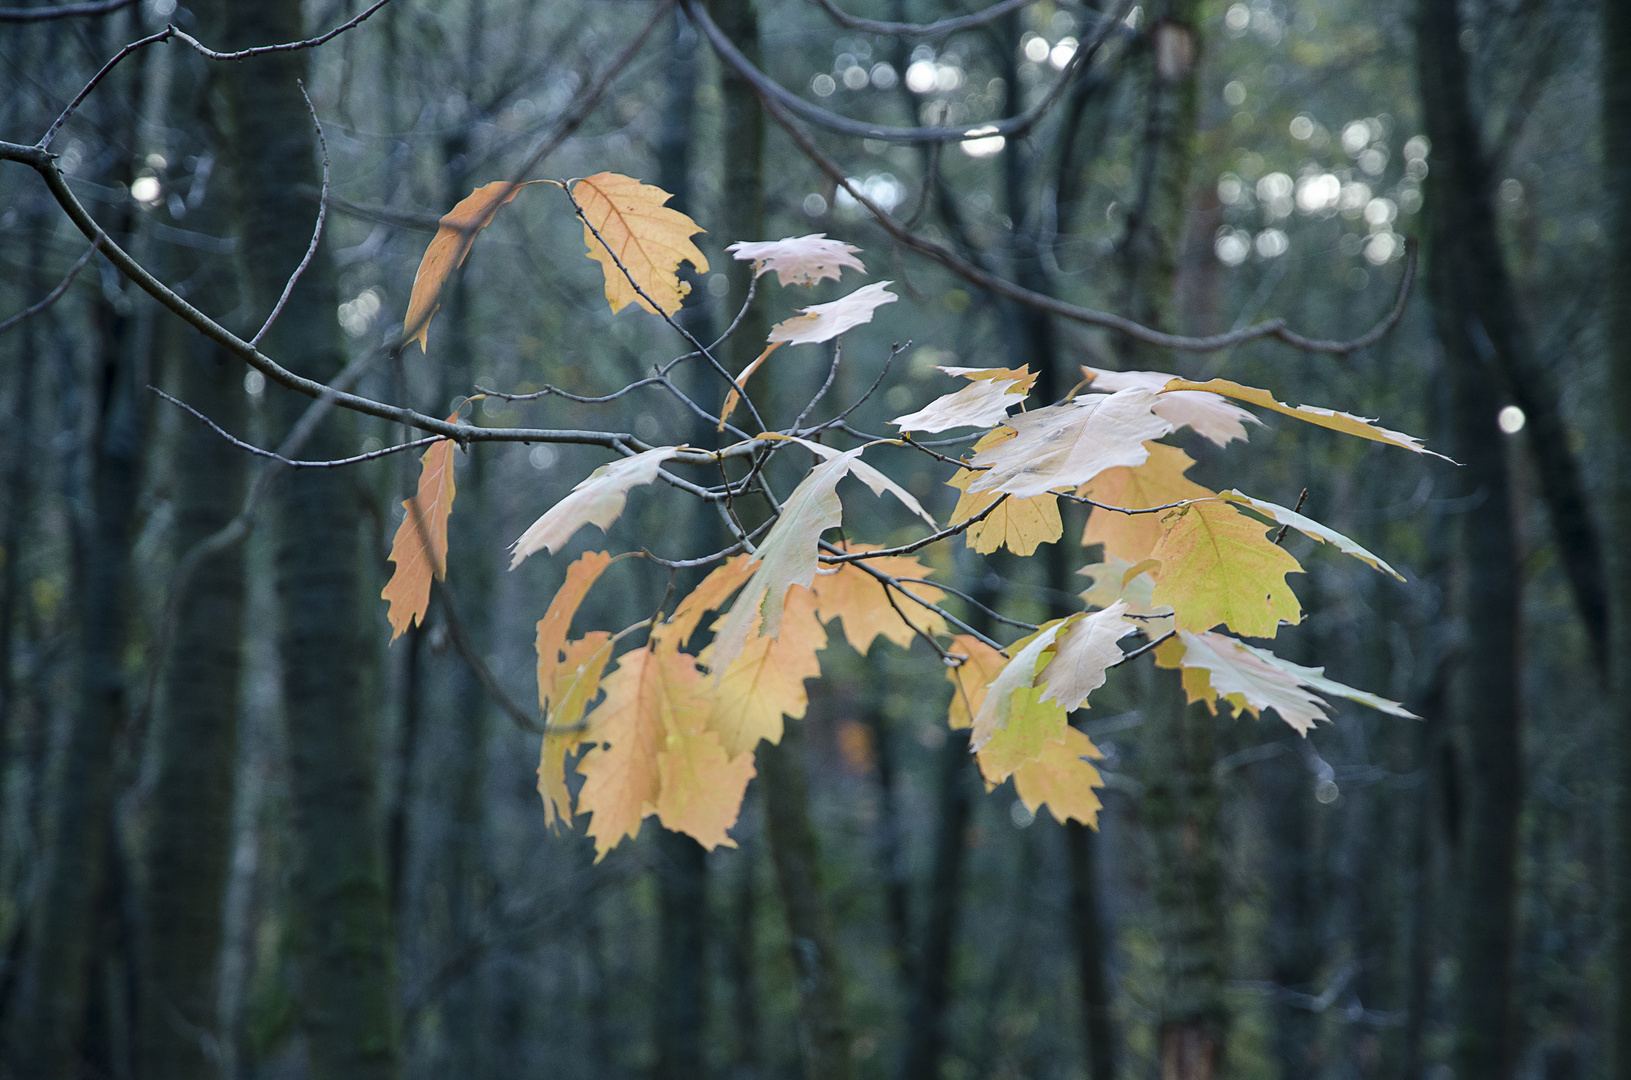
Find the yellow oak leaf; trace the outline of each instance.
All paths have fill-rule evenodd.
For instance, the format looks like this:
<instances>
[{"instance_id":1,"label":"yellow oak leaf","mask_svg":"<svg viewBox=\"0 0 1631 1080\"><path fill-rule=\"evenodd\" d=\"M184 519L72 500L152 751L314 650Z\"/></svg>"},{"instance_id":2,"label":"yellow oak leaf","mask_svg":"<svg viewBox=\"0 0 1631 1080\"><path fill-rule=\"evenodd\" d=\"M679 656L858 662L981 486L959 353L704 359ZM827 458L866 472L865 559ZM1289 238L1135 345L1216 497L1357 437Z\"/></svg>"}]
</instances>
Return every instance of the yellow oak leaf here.
<instances>
[{"instance_id":1,"label":"yellow oak leaf","mask_svg":"<svg viewBox=\"0 0 1631 1080\"><path fill-rule=\"evenodd\" d=\"M598 692L602 674L612 655L613 637L608 631L593 631L583 638L566 644L558 669L555 703L548 709L538 771L538 790L544 802L546 828L570 821L573 815L565 777L565 759L570 752L582 743L586 728L580 722L589 703Z\"/></svg>"},{"instance_id":2,"label":"yellow oak leaf","mask_svg":"<svg viewBox=\"0 0 1631 1080\"><path fill-rule=\"evenodd\" d=\"M679 601L669 619L653 628L651 635L659 647L680 648L689 641L706 613L719 608L753 573L754 565L749 554L740 554L731 558L708 574L693 591Z\"/></svg>"},{"instance_id":3,"label":"yellow oak leaf","mask_svg":"<svg viewBox=\"0 0 1631 1080\"><path fill-rule=\"evenodd\" d=\"M544 548L555 554L584 525L592 524L604 531L621 515L631 488L650 483L656 479L662 463L680 453L685 447L658 447L599 467L587 478L576 485L571 493L537 519L512 545L511 571L530 555Z\"/></svg>"},{"instance_id":4,"label":"yellow oak leaf","mask_svg":"<svg viewBox=\"0 0 1631 1080\"><path fill-rule=\"evenodd\" d=\"M1245 401L1318 426L1363 438L1450 460L1443 455L1429 450L1415 437L1378 426L1373 421L1347 413L1308 405L1290 406L1276 400L1268 391L1221 379L1214 379L1204 383L1175 378L1165 384L1164 392L1202 391Z\"/></svg>"},{"instance_id":5,"label":"yellow oak leaf","mask_svg":"<svg viewBox=\"0 0 1631 1080\"><path fill-rule=\"evenodd\" d=\"M1049 493L1029 498L1009 497L987 516L969 527L966 532L967 542L979 553L988 554L1004 546L1019 556L1030 556L1041 543L1058 541L1063 532L1057 497ZM976 470L962 469L946 483L962 492L949 521L954 526L978 516L1000 497L1001 493L993 491L970 493L967 488L979 474ZM1016 433L1011 428L999 427L977 441L972 449L977 453L1014 438Z\"/></svg>"},{"instance_id":6,"label":"yellow oak leaf","mask_svg":"<svg viewBox=\"0 0 1631 1080\"><path fill-rule=\"evenodd\" d=\"M490 222L497 209L514 198L524 184L496 181L477 188L440 219L438 230L425 252L416 274L404 323L404 333L413 333L423 352L427 350L429 324L439 306L440 293L450 273L465 261L477 233Z\"/></svg>"},{"instance_id":7,"label":"yellow oak leaf","mask_svg":"<svg viewBox=\"0 0 1631 1080\"><path fill-rule=\"evenodd\" d=\"M715 731L670 733L659 761L660 790L655 809L663 827L690 835L705 848L737 847L727 832L736 823L747 784L756 773L751 752L732 758L726 754Z\"/></svg>"},{"instance_id":8,"label":"yellow oak leaf","mask_svg":"<svg viewBox=\"0 0 1631 1080\"><path fill-rule=\"evenodd\" d=\"M901 648L908 648L920 630L932 636L948 632L944 617L903 597L896 596L893 606L885 585L852 562L818 572L812 583L820 619L824 622L841 619L845 637L856 651L864 656L880 635ZM912 556L887 556L868 560L866 564L895 579L926 577L930 570ZM938 603L944 595L943 590L917 582L902 582L903 589L929 603ZM846 552L877 550L878 546L854 542L841 545Z\"/></svg>"},{"instance_id":9,"label":"yellow oak leaf","mask_svg":"<svg viewBox=\"0 0 1631 1080\"><path fill-rule=\"evenodd\" d=\"M1013 774L1016 792L1023 803L1034 814L1045 804L1059 823L1074 819L1095 829L1101 803L1094 789L1103 786L1099 771L1086 759L1100 759L1103 755L1084 733L1066 725L1062 739L1046 743L1040 756L1018 766Z\"/></svg>"},{"instance_id":10,"label":"yellow oak leaf","mask_svg":"<svg viewBox=\"0 0 1631 1080\"><path fill-rule=\"evenodd\" d=\"M1108 469L1080 488L1077 494L1105 505L1128 509L1145 509L1188 500L1212 497L1213 492L1183 476L1195 461L1181 449L1156 442L1146 442L1149 458L1142 465ZM1083 546L1102 542L1106 555L1136 563L1149 556L1163 532L1162 513L1124 514L1094 506L1090 512L1082 541Z\"/></svg>"},{"instance_id":11,"label":"yellow oak leaf","mask_svg":"<svg viewBox=\"0 0 1631 1080\"><path fill-rule=\"evenodd\" d=\"M401 503L406 513L395 534L389 559L396 565L380 597L388 601L388 618L393 630L392 641L416 622L422 624L428 607L432 574L438 580L445 580L448 545L448 522L456 491L453 462L454 440L442 440L432 444L421 458L421 473L415 495Z\"/></svg>"},{"instance_id":12,"label":"yellow oak leaf","mask_svg":"<svg viewBox=\"0 0 1631 1080\"><path fill-rule=\"evenodd\" d=\"M821 675L817 653L827 645L827 636L816 613L815 596L807 589L795 586L787 590L780 635L773 637L755 634L719 676L713 690L709 729L717 733L724 751L733 758L751 751L761 738L776 744L782 736L784 715L797 719L804 715L808 701L804 681ZM700 654L702 662L713 668L714 648L712 644Z\"/></svg>"},{"instance_id":13,"label":"yellow oak leaf","mask_svg":"<svg viewBox=\"0 0 1631 1080\"><path fill-rule=\"evenodd\" d=\"M959 666L947 668L946 676L954 688L948 715L948 727L954 731L969 728L984 699L987 687L1007 662L1007 658L994 648L972 635L955 635L952 639L952 648L948 651L967 657Z\"/></svg>"},{"instance_id":14,"label":"yellow oak leaf","mask_svg":"<svg viewBox=\"0 0 1631 1080\"><path fill-rule=\"evenodd\" d=\"M1300 606L1284 575L1302 570L1296 559L1266 538L1264 524L1240 513L1224 500L1196 502L1163 516L1164 533L1149 557L1161 563L1154 571L1153 604L1173 607L1177 628L1203 632L1221 624L1247 636L1274 637L1281 621L1296 623L1301 617Z\"/></svg>"},{"instance_id":15,"label":"yellow oak leaf","mask_svg":"<svg viewBox=\"0 0 1631 1080\"><path fill-rule=\"evenodd\" d=\"M663 205L673 196L664 190L620 174L605 172L577 181L571 190L585 221L584 238L589 257L600 263L605 281L605 295L614 314L632 302L655 314L658 309L670 316L679 310L690 286L678 278L679 263L689 261L699 274L710 270L707 258L689 237L704 231L686 214ZM650 303L633 288L630 277L650 299ZM597 230L604 243L594 237Z\"/></svg>"},{"instance_id":16,"label":"yellow oak leaf","mask_svg":"<svg viewBox=\"0 0 1631 1080\"><path fill-rule=\"evenodd\" d=\"M993 787L1005 780L1026 763L1034 761L1043 755L1049 743L1058 741L1068 729L1065 709L1056 702L1041 702L1042 688L1034 686L1023 686L1012 693L1006 726L994 732L976 753L977 762L985 782Z\"/></svg>"},{"instance_id":17,"label":"yellow oak leaf","mask_svg":"<svg viewBox=\"0 0 1631 1080\"><path fill-rule=\"evenodd\" d=\"M608 552L586 552L568 567L565 578L541 620L536 625L535 649L537 657L537 675L540 713L547 717L551 701L556 695L557 673L561 671L561 656L572 621L588 591L613 559Z\"/></svg>"}]
</instances>

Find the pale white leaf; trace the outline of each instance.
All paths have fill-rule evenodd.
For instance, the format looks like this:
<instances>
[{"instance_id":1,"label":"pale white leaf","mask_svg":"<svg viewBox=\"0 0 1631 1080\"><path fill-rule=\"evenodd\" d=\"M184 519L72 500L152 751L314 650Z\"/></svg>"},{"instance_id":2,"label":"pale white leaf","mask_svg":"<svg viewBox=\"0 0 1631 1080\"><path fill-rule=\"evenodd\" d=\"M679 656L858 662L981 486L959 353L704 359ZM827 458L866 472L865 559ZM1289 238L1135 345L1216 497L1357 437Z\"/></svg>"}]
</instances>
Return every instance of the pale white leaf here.
<instances>
[{"instance_id":1,"label":"pale white leaf","mask_svg":"<svg viewBox=\"0 0 1631 1080\"><path fill-rule=\"evenodd\" d=\"M534 522L512 546L511 570L527 557L545 547L554 554L584 525L593 524L604 530L620 515L625 505L628 491L633 487L651 483L657 476L662 463L680 453L683 447L659 447L599 467L587 478L574 487L573 491Z\"/></svg>"},{"instance_id":2,"label":"pale white leaf","mask_svg":"<svg viewBox=\"0 0 1631 1080\"><path fill-rule=\"evenodd\" d=\"M889 422L905 430L934 433L960 427L991 427L1005 420L1009 409L1023 401L1027 393L1022 380L1002 381L980 379L957 391L940 397L919 411L899 417Z\"/></svg>"},{"instance_id":3,"label":"pale white leaf","mask_svg":"<svg viewBox=\"0 0 1631 1080\"><path fill-rule=\"evenodd\" d=\"M1321 542L1333 544L1342 551L1366 563L1377 570L1390 574L1399 580L1406 580L1393 567L1350 538L1318 522L1284 506L1247 496L1237 491L1227 490L1219 493L1219 498L1246 505L1283 525L1288 525Z\"/></svg>"},{"instance_id":4,"label":"pale white leaf","mask_svg":"<svg viewBox=\"0 0 1631 1080\"><path fill-rule=\"evenodd\" d=\"M773 327L767 339L770 343L783 342L790 344L820 343L827 341L853 328L870 322L877 307L897 301L899 297L886 290L891 281L884 281L863 287L839 300L801 309L803 314L787 319Z\"/></svg>"},{"instance_id":5,"label":"pale white leaf","mask_svg":"<svg viewBox=\"0 0 1631 1080\"><path fill-rule=\"evenodd\" d=\"M858 456L865 447L849 452L842 452L828 446L795 437L786 437L787 441L795 442L828 461L847 453L856 454L849 467L850 474L867 485L874 494L881 497L886 492L893 495L909 510L937 529L939 525L936 520L909 491Z\"/></svg>"},{"instance_id":6,"label":"pale white leaf","mask_svg":"<svg viewBox=\"0 0 1631 1080\"><path fill-rule=\"evenodd\" d=\"M1262 426L1262 421L1254 414L1233 404L1220 395L1201 391L1175 391L1162 395L1153 411L1179 428L1187 426L1219 446L1225 446L1234 439L1247 440L1245 425L1249 423ZM1093 390L1111 392L1132 388L1159 391L1176 376L1152 371L1116 371L1083 365L1081 370L1091 379Z\"/></svg>"},{"instance_id":7,"label":"pale white leaf","mask_svg":"<svg viewBox=\"0 0 1631 1080\"><path fill-rule=\"evenodd\" d=\"M1075 489L1110 467L1142 465L1150 453L1143 443L1171 432L1171 424L1152 412L1158 395L1136 387L1108 395L1090 394L1062 404L1048 406L1009 417L1006 423L1017 435L973 457L972 465L988 467L968 487L970 494L994 489L1017 498L1033 497L1055 489Z\"/></svg>"},{"instance_id":8,"label":"pale white leaf","mask_svg":"<svg viewBox=\"0 0 1631 1080\"><path fill-rule=\"evenodd\" d=\"M756 277L770 271L776 271L780 285L812 285L824 279L839 280L843 268L848 266L865 273L864 264L856 256L861 249L837 240L827 239L823 232L800 237L790 237L776 241L736 242L726 248L736 260L754 262Z\"/></svg>"},{"instance_id":9,"label":"pale white leaf","mask_svg":"<svg viewBox=\"0 0 1631 1080\"><path fill-rule=\"evenodd\" d=\"M1043 702L1055 700L1069 712L1082 707L1091 693L1105 683L1108 668L1121 661L1124 655L1116 643L1139 627L1123 617L1128 610L1127 602L1118 601L1101 611L1092 613L1074 621L1057 639L1054 656L1042 670L1040 677L1046 688L1039 699Z\"/></svg>"}]
</instances>

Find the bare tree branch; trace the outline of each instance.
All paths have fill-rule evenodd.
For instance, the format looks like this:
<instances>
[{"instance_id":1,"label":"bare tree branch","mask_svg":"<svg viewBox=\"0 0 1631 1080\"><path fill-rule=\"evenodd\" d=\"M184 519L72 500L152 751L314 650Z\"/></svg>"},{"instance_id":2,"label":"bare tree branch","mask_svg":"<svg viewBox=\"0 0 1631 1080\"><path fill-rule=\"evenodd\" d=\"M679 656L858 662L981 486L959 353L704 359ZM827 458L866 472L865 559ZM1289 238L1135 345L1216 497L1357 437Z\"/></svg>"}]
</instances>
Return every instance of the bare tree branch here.
<instances>
[{"instance_id":1,"label":"bare tree branch","mask_svg":"<svg viewBox=\"0 0 1631 1080\"><path fill-rule=\"evenodd\" d=\"M138 0L93 0L93 2L78 3L32 8L0 8L0 23L31 23L66 18L95 16L112 13L134 4Z\"/></svg>"},{"instance_id":2,"label":"bare tree branch","mask_svg":"<svg viewBox=\"0 0 1631 1080\"><path fill-rule=\"evenodd\" d=\"M0 322L0 334L8 330L47 309L65 294L78 274L94 255L96 249L94 245L83 253L64 278L49 294L33 305L23 311Z\"/></svg>"},{"instance_id":3,"label":"bare tree branch","mask_svg":"<svg viewBox=\"0 0 1631 1080\"><path fill-rule=\"evenodd\" d=\"M302 81L297 80L301 93L311 115L321 151L322 178L317 219L309 246L301 261L287 282L278 301L262 326L248 344L256 348L282 312L296 284L307 268L318 249L326 217L330 170L330 162L327 144L320 121Z\"/></svg>"},{"instance_id":4,"label":"bare tree branch","mask_svg":"<svg viewBox=\"0 0 1631 1080\"><path fill-rule=\"evenodd\" d=\"M814 0L834 22L848 29L877 34L934 38L985 25L1011 12L1025 8L1037 0L1003 0L984 9L967 15L951 17L924 24L875 20L855 16L843 11L831 0Z\"/></svg>"}]
</instances>

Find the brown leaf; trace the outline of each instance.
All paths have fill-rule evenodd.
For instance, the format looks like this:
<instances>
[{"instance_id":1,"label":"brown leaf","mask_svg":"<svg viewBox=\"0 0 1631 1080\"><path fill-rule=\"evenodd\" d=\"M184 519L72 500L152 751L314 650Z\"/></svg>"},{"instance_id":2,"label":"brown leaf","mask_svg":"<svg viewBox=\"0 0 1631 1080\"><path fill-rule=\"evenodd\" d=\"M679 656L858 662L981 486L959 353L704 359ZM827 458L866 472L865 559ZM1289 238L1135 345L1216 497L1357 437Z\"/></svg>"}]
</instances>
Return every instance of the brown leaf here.
<instances>
[{"instance_id":1,"label":"brown leaf","mask_svg":"<svg viewBox=\"0 0 1631 1080\"><path fill-rule=\"evenodd\" d=\"M446 578L447 536L448 522L456 490L452 455L457 443L450 439L433 443L421 458L422 469L416 494L402 503L406 513L396 532L389 560L395 563L395 570L380 595L389 602L388 618L393 629L393 641L416 622L422 623L428 607L432 573L438 581ZM449 423L455 422L456 414L448 418Z\"/></svg>"},{"instance_id":2,"label":"brown leaf","mask_svg":"<svg viewBox=\"0 0 1631 1080\"><path fill-rule=\"evenodd\" d=\"M522 186L506 181L496 181L477 188L441 219L437 233L427 248L416 274L404 323L404 334L412 331L423 352L427 350L428 326L439 305L440 293L450 273L465 261L477 233L490 222L496 209L514 198Z\"/></svg>"},{"instance_id":3,"label":"brown leaf","mask_svg":"<svg viewBox=\"0 0 1631 1080\"><path fill-rule=\"evenodd\" d=\"M707 273L710 263L689 237L704 231L688 216L664 205L672 196L665 190L619 174L604 172L578 181L571 189L586 222L584 237L589 257L601 264L605 281L605 295L614 313L632 302L655 314L657 309L670 316L679 310L690 286L678 278L679 263L689 261L698 273ZM629 280L633 279L652 301L640 296ZM591 224L605 242L596 239Z\"/></svg>"}]
</instances>

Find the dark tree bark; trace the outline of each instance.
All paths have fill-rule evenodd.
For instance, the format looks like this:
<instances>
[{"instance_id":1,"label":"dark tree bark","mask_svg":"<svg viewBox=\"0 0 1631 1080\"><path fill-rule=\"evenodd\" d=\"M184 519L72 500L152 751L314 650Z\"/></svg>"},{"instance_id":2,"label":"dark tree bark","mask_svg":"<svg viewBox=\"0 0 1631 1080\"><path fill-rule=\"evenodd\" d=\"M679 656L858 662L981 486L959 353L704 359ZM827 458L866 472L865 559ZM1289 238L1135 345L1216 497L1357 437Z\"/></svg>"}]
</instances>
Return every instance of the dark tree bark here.
<instances>
[{"instance_id":1,"label":"dark tree bark","mask_svg":"<svg viewBox=\"0 0 1631 1080\"><path fill-rule=\"evenodd\" d=\"M151 750L158 764L144 846L142 968L137 1060L143 1075L184 1080L212 1078L219 1074L217 974L223 930L224 899L232 844L244 597L243 547L234 545L203 560L184 587L166 657ZM235 517L245 493L247 458L201 424L183 424L170 468L175 502L174 542L178 561ZM241 363L191 330L172 326L178 396L231 431L243 431L247 412ZM216 153L220 141L207 106L194 110L191 105L207 102L201 60L182 55L183 69L176 74L176 105L195 131L210 133L186 149L201 156ZM228 311L238 306L231 267L225 259L187 268L184 276L201 282L200 299L205 310ZM199 206L200 228L211 234L227 230L218 197Z\"/></svg>"},{"instance_id":2,"label":"dark tree bark","mask_svg":"<svg viewBox=\"0 0 1631 1080\"><path fill-rule=\"evenodd\" d=\"M52 762L48 779L50 820L42 848L42 862L6 1032L4 1066L16 1078L68 1076L82 1051L92 984L101 959L94 950L107 896L115 796L114 749L127 710L128 688L124 665L131 607L129 564L146 438L145 357L134 335L133 300L98 292L92 321L93 353L86 390L92 402L89 441L89 477L84 508L72 528L71 591L79 633L78 691L67 734ZM129 99L141 84L139 66L111 79L101 117L111 131L123 131L134 108ZM129 203L105 226L111 234L128 236L135 226ZM120 160L111 179L129 183L129 163ZM119 21L107 33L121 33Z\"/></svg>"},{"instance_id":3,"label":"dark tree bark","mask_svg":"<svg viewBox=\"0 0 1631 1080\"><path fill-rule=\"evenodd\" d=\"M1626 714L1631 705L1631 546L1623 541L1631 532L1631 9L1615 0L1603 0L1602 9L1603 101L1602 127L1606 191L1610 213L1608 325L1606 334L1608 389L1601 437L1607 441L1607 533L1622 540L1609 545L1609 595L1611 607L1613 704L1609 715L1614 744L1609 875L1611 952L1608 963L1614 975L1613 999L1604 1024L1611 1034L1609 1075L1617 1080L1631 1079L1631 719Z\"/></svg>"},{"instance_id":4,"label":"dark tree bark","mask_svg":"<svg viewBox=\"0 0 1631 1080\"><path fill-rule=\"evenodd\" d=\"M1428 244L1427 289L1450 383L1453 454L1466 467L1460 477L1477 499L1462 519L1458 535L1464 647L1453 707L1461 794L1460 821L1456 1054L1457 1074L1503 1080L1515 1069L1518 1025L1512 1007L1518 813L1521 801L1518 625L1520 573L1515 558L1505 447L1495 419L1502 402L1489 330L1490 304L1511 305L1496 245L1490 185L1468 91L1467 57L1460 47L1461 25L1456 0L1422 0L1417 13L1418 66L1425 124L1435 161L1427 183Z\"/></svg>"},{"instance_id":5,"label":"dark tree bark","mask_svg":"<svg viewBox=\"0 0 1631 1080\"><path fill-rule=\"evenodd\" d=\"M764 794L767 832L788 927L799 998L800 1038L806 1080L849 1080L853 1075L850 1028L845 1010L843 977L831 913L824 888L817 834L809 816L807 782L804 771L802 731L796 724L789 724L779 744L760 743L757 760Z\"/></svg>"},{"instance_id":6,"label":"dark tree bark","mask_svg":"<svg viewBox=\"0 0 1631 1080\"><path fill-rule=\"evenodd\" d=\"M369 698L371 589L365 585L356 479L345 471L318 469L282 477L277 493L279 638L289 738L292 827L296 851L294 887L300 980L298 999L312 1075L320 1080L394 1078L400 1070L394 991L394 960L376 787L378 748L376 712ZM318 183L314 136L297 80L308 75L309 53L278 53L226 69L224 80L233 133L232 154L245 252L252 310L269 313L307 246L311 207L299 192ZM330 379L343 365L336 318L336 286L330 261L320 253L299 283L267 341L267 351L309 378ZM234 46L300 39L303 33L300 5L293 0L259 4L224 4L225 37ZM356 451L355 422L339 411L327 418L303 449L314 457L337 457ZM280 428L288 428L308 401L280 395L271 399Z\"/></svg>"}]
</instances>

